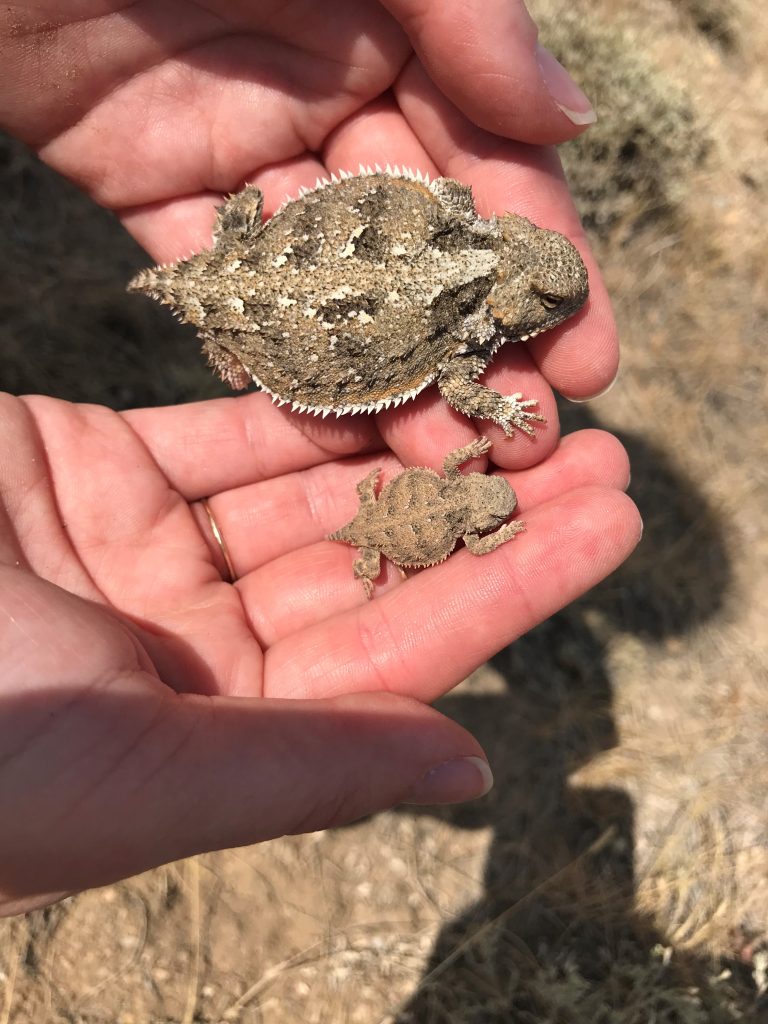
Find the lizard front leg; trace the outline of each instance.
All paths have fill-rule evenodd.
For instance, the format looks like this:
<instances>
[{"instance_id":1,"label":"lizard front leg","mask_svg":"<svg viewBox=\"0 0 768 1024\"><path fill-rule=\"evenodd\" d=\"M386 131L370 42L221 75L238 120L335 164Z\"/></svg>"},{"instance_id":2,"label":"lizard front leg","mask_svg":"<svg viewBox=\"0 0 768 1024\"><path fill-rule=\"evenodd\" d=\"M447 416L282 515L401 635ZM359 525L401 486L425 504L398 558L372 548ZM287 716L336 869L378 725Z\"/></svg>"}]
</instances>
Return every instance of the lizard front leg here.
<instances>
[{"instance_id":1,"label":"lizard front leg","mask_svg":"<svg viewBox=\"0 0 768 1024\"><path fill-rule=\"evenodd\" d=\"M525 531L525 522L516 520L503 525L493 533L483 536L471 532L464 535L463 540L469 551L475 555L481 555L489 553L504 543L512 539L519 533Z\"/></svg>"},{"instance_id":2,"label":"lizard front leg","mask_svg":"<svg viewBox=\"0 0 768 1024\"><path fill-rule=\"evenodd\" d=\"M438 376L437 383L441 394L454 408L468 416L488 419L498 424L508 436L513 436L515 426L530 436L535 435L531 421L546 422L543 416L529 410L538 403L532 399L524 400L519 392L509 396L504 396L478 383L475 378L481 374L489 361L481 355L458 355L448 362Z\"/></svg>"}]
</instances>

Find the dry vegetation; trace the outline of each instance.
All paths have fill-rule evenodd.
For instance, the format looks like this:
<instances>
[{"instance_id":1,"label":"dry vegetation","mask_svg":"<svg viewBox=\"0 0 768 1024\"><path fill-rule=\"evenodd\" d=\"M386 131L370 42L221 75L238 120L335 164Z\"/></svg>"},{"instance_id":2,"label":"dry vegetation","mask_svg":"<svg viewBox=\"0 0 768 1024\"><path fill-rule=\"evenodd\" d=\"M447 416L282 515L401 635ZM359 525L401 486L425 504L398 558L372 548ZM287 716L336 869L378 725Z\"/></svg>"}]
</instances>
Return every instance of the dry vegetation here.
<instances>
[{"instance_id":1,"label":"dry vegetation","mask_svg":"<svg viewBox=\"0 0 768 1024\"><path fill-rule=\"evenodd\" d=\"M401 810L346 829L195 859L0 925L0 1022L111 1024L328 1021L454 1024L697 1024L768 1020L768 673L765 419L768 309L768 79L768 29L758 0L581 0L536 0L544 37L597 100L602 123L562 152L616 303L624 345L623 375L610 394L592 403L562 409L566 430L597 424L617 432L633 456L633 495L644 513L647 534L635 557L605 584L501 654L441 704L476 733L488 749L499 783L487 800L447 812ZM0 383L10 391L41 390L72 399L127 405L188 400L216 391L187 334L150 305L123 295L122 286L143 257L114 223L10 143L0 150L3 189Z\"/></svg>"}]
</instances>

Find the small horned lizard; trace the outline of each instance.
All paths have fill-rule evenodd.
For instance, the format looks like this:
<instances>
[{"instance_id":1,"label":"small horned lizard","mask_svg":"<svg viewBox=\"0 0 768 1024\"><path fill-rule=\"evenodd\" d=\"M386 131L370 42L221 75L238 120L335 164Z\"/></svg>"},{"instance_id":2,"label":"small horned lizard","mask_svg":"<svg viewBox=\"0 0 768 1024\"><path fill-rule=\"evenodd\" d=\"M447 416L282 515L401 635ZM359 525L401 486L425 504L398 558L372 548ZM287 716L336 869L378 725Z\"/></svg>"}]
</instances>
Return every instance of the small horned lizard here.
<instances>
[{"instance_id":1,"label":"small horned lizard","mask_svg":"<svg viewBox=\"0 0 768 1024\"><path fill-rule=\"evenodd\" d=\"M409 468L386 484L377 500L375 489L380 469L374 470L357 485L360 507L354 519L328 537L360 548L360 556L353 564L354 575L362 581L367 597L373 596L373 581L380 575L382 554L402 571L402 567L420 568L434 565L447 559L460 537L473 555L487 554L525 529L521 521L505 522L516 508L516 494L504 478L475 472L464 475L458 469L462 464L485 453L492 445L487 438L481 437L466 446L450 452L443 461L444 479L428 468Z\"/></svg>"},{"instance_id":2,"label":"small horned lizard","mask_svg":"<svg viewBox=\"0 0 768 1024\"><path fill-rule=\"evenodd\" d=\"M212 248L173 265L144 270L128 286L171 306L180 319L197 327L210 365L235 389L253 381L280 403L301 411L324 415L379 411L412 398L434 381L447 402L464 414L490 419L511 435L515 427L533 435L532 421L544 420L519 393L506 397L476 382L502 342L529 339L565 320L583 305L588 293L587 272L576 249L565 237L511 213L485 220L476 214L470 187L448 178L427 179L419 173L388 169L340 175L291 200L262 225L263 194L253 185L228 200L218 211Z\"/></svg>"}]
</instances>

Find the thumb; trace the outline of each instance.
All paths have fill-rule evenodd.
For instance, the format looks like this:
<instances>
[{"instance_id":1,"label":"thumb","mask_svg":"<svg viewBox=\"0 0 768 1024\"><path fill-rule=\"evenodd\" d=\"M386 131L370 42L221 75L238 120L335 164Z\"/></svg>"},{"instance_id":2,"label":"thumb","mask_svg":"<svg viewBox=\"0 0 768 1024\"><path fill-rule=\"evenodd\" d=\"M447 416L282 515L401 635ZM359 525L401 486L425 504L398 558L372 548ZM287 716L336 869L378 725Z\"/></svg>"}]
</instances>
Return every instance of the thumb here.
<instances>
[{"instance_id":1,"label":"thumb","mask_svg":"<svg viewBox=\"0 0 768 1024\"><path fill-rule=\"evenodd\" d=\"M251 703L246 714L239 699L218 699L212 722L206 724L204 790L200 793L208 827L206 831L197 828L187 837L195 851L256 842L286 834L296 834L344 824L400 803L438 804L459 802L484 795L492 786L492 775L479 743L460 726L421 702L390 694L364 693L328 699L310 700L265 700ZM183 781L188 769L182 764L175 766Z\"/></svg>"},{"instance_id":2,"label":"thumb","mask_svg":"<svg viewBox=\"0 0 768 1024\"><path fill-rule=\"evenodd\" d=\"M521 0L425 0L383 0L384 4L406 31L417 54L435 84L474 123L490 132L523 142L538 144L560 143L575 136L596 118L588 99L555 58L537 42L537 28Z\"/></svg>"},{"instance_id":3,"label":"thumb","mask_svg":"<svg viewBox=\"0 0 768 1024\"><path fill-rule=\"evenodd\" d=\"M87 728L70 721L64 733L80 748L62 751L63 771L51 762L51 749L46 750L47 777L52 780L37 811L31 805L3 808L3 820L13 823L0 854L0 912L13 913L39 906L67 892L102 885L193 853L249 844L279 836L340 825L399 803L450 803L481 796L493 781L480 746L465 730L426 705L390 694L366 694L310 701L209 698L192 695L159 695L153 686L140 697L125 693L91 698L86 712ZM88 761L87 776L75 782L73 767Z\"/></svg>"}]
</instances>

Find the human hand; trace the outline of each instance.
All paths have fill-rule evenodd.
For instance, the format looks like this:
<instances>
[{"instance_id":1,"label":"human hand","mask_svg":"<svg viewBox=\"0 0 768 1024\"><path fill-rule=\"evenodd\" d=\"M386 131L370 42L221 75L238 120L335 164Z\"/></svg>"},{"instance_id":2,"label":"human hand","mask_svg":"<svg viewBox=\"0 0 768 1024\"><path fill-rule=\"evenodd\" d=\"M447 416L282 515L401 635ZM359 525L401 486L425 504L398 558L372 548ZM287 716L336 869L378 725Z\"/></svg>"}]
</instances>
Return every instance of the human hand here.
<instances>
[{"instance_id":1,"label":"human hand","mask_svg":"<svg viewBox=\"0 0 768 1024\"><path fill-rule=\"evenodd\" d=\"M356 170L359 164L400 164L455 177L472 185L481 215L512 209L571 237L582 250L590 270L591 296L586 310L563 327L527 345L505 346L485 379L501 393L520 391L537 400L548 422L533 441L521 434L507 439L496 426L486 425L499 465L517 469L543 460L558 445L557 413L550 385L574 399L601 392L616 374L617 350L612 318L598 272L589 254L554 152L541 145L571 138L589 118L588 104L536 42L535 26L518 0L497 0L469 5L458 0L348 0L245 4L241 2L134 4L85 0L78 4L47 5L44 14L11 6L0 13L0 57L6 70L0 88L0 121L39 150L43 158L121 216L124 223L160 262L170 261L209 244L215 204L249 180L263 188L267 214L300 187L341 168ZM433 387L401 410L343 420L342 429L305 418L298 423L308 436L340 452L376 443L377 429L404 463L439 466L446 452L471 441L473 426L439 399Z\"/></svg>"},{"instance_id":2,"label":"human hand","mask_svg":"<svg viewBox=\"0 0 768 1024\"><path fill-rule=\"evenodd\" d=\"M636 511L620 490L627 482L626 456L616 440L597 430L568 436L545 464L510 475L529 532L479 559L464 550L404 583L387 571L376 600L368 602L352 572L353 550L322 538L355 512L355 485L375 463L398 470L391 454L338 459L303 435L292 417L250 395L191 406L124 413L48 399L0 397L0 663L3 682L0 722L0 912L22 912L71 891L105 883L189 854L340 824L400 802L441 803L477 797L487 785L482 750L468 733L427 706L496 651L593 585L626 557L640 535ZM206 497L230 551L237 583L222 582L226 568L200 503Z\"/></svg>"}]
</instances>

